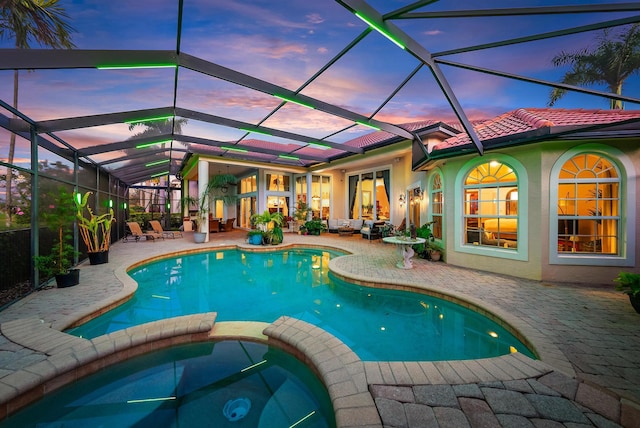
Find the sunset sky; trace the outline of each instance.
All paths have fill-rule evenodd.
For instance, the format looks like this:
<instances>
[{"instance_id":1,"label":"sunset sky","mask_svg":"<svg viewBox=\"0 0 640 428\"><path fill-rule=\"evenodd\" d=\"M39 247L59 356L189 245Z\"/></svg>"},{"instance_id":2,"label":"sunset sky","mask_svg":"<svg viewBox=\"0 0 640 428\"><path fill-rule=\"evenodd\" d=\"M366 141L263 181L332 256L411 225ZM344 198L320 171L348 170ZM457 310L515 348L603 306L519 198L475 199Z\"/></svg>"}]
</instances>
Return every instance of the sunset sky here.
<instances>
[{"instance_id":1,"label":"sunset sky","mask_svg":"<svg viewBox=\"0 0 640 428\"><path fill-rule=\"evenodd\" d=\"M59 0L75 30L71 37L77 49L107 49L178 50L295 91L302 89L300 93L369 117L421 63L373 30L340 59L305 87L305 83L368 27L344 6L334 0L250 0L185 0L181 38L177 47L178 2L174 0L135 1ZM82 69L21 72L19 109L34 120L44 120L167 106L174 105L174 70L110 70ZM472 18L445 18L394 20L392 22L432 54L459 48L633 16L636 12ZM441 65L441 69L470 120L492 117L520 107L545 107L551 89L544 86ZM442 57L448 60L549 81L559 81L567 68L555 68L550 60L563 49L572 52L595 45L603 30ZM181 68L178 72L177 106L252 123L265 119L280 103L275 97ZM397 124L429 119L456 120L429 68L424 65L373 118ZM333 141L344 142L372 130L357 126L333 136L350 122L289 103L266 120L263 125L321 139L330 136ZM127 139L132 135L125 124L59 132L58 135L79 148ZM190 120L182 133L222 141L240 139L242 131ZM608 109L608 100L596 96L571 93L557 103L556 107ZM481 8L525 7L591 4L583 1L497 1L483 2ZM476 1L441 0L414 12L474 9L480 7ZM12 70L0 71L0 99L12 104ZM367 3L384 15L412 2L396 0L372 0ZM640 79L633 75L624 87L624 94L636 97L640 94ZM0 40L0 48L12 48L14 40ZM627 103L626 109L635 109L639 106ZM7 158L3 148L0 158Z\"/></svg>"}]
</instances>

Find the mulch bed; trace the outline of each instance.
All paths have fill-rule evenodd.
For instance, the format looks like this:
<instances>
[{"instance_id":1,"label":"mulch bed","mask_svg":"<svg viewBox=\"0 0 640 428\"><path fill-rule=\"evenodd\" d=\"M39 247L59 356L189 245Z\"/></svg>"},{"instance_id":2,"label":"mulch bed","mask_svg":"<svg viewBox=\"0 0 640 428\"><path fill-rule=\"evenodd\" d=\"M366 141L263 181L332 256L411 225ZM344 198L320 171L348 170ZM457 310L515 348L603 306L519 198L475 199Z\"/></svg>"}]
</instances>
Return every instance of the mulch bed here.
<instances>
[{"instance_id":1,"label":"mulch bed","mask_svg":"<svg viewBox=\"0 0 640 428\"><path fill-rule=\"evenodd\" d=\"M0 290L0 309L9 304L27 295L34 290L32 286L31 286L30 282L24 282L17 285L9 289L4 290Z\"/></svg>"}]
</instances>

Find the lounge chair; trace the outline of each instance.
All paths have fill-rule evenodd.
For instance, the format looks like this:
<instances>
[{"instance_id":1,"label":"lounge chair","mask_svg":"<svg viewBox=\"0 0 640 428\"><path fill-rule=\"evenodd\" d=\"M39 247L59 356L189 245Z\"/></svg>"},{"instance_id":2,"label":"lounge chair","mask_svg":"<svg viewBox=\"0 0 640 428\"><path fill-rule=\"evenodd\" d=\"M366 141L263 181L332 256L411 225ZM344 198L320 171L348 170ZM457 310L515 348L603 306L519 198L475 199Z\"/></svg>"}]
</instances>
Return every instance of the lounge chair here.
<instances>
[{"instance_id":1,"label":"lounge chair","mask_svg":"<svg viewBox=\"0 0 640 428\"><path fill-rule=\"evenodd\" d=\"M171 238L182 237L182 233L178 231L164 231L159 221L155 220L148 221L151 226L154 232L161 235L166 238Z\"/></svg>"},{"instance_id":2,"label":"lounge chair","mask_svg":"<svg viewBox=\"0 0 640 428\"><path fill-rule=\"evenodd\" d=\"M130 235L126 235L123 239L124 242L128 242L129 238L133 238L137 242L143 237L147 240L165 239L162 235L155 232L143 232L140 226L137 222L126 222L130 232Z\"/></svg>"}]
</instances>

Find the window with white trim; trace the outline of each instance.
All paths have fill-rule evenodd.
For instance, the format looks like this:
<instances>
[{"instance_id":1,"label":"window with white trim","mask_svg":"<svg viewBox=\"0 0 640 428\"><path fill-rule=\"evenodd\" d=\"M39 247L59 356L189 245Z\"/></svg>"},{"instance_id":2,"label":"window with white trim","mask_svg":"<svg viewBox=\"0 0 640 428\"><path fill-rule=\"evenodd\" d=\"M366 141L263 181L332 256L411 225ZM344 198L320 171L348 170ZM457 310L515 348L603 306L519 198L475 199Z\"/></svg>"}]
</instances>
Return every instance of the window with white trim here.
<instances>
[{"instance_id":1,"label":"window with white trim","mask_svg":"<svg viewBox=\"0 0 640 428\"><path fill-rule=\"evenodd\" d=\"M620 255L619 239L621 204L621 187L620 172L613 161L601 154L585 152L577 154L564 162L557 176L557 197L556 210L558 223L556 237L558 254L585 254Z\"/></svg>"},{"instance_id":2,"label":"window with white trim","mask_svg":"<svg viewBox=\"0 0 640 428\"><path fill-rule=\"evenodd\" d=\"M507 249L518 249L518 177L511 166L500 161L493 160L473 167L464 178L463 187L464 206L463 215L464 222L463 237L464 244L485 247L499 247Z\"/></svg>"},{"instance_id":3,"label":"window with white trim","mask_svg":"<svg viewBox=\"0 0 640 428\"><path fill-rule=\"evenodd\" d=\"M442 175L439 173L435 173L432 178L430 189L430 200L431 220L433 223L431 226L432 233L435 238L441 240L443 237L443 212L444 205L442 181Z\"/></svg>"}]
</instances>

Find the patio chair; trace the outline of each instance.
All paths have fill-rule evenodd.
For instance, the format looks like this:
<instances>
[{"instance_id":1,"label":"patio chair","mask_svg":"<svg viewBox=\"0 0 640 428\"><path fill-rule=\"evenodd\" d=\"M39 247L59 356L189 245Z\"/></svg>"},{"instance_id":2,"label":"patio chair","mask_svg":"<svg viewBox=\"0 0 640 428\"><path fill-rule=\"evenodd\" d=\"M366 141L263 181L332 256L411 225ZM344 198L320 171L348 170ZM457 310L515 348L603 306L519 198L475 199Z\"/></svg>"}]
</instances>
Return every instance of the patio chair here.
<instances>
[{"instance_id":1,"label":"patio chair","mask_svg":"<svg viewBox=\"0 0 640 428\"><path fill-rule=\"evenodd\" d=\"M171 238L173 239L177 237L182 237L182 233L178 231L164 231L164 230L159 221L155 220L150 220L149 223L151 226L154 232L161 235L162 237L167 238Z\"/></svg>"},{"instance_id":2,"label":"patio chair","mask_svg":"<svg viewBox=\"0 0 640 428\"><path fill-rule=\"evenodd\" d=\"M126 222L130 232L130 235L126 235L123 239L123 242L128 242L129 237L133 238L137 243L143 236L147 240L165 239L162 235L155 232L143 232L140 226L137 222Z\"/></svg>"},{"instance_id":3,"label":"patio chair","mask_svg":"<svg viewBox=\"0 0 640 428\"><path fill-rule=\"evenodd\" d=\"M383 227L385 223L383 222L379 222L371 220L366 220L363 226L360 231L363 239L372 240L377 240L381 238L381 227Z\"/></svg>"},{"instance_id":4,"label":"patio chair","mask_svg":"<svg viewBox=\"0 0 640 428\"><path fill-rule=\"evenodd\" d=\"M221 231L225 232L233 230L233 226L235 222L235 218L230 218L232 219L227 219L224 224L221 225Z\"/></svg>"},{"instance_id":5,"label":"patio chair","mask_svg":"<svg viewBox=\"0 0 640 428\"><path fill-rule=\"evenodd\" d=\"M218 219L210 219L209 222L209 232L212 233L217 233L221 231L221 227L220 220Z\"/></svg>"}]
</instances>

